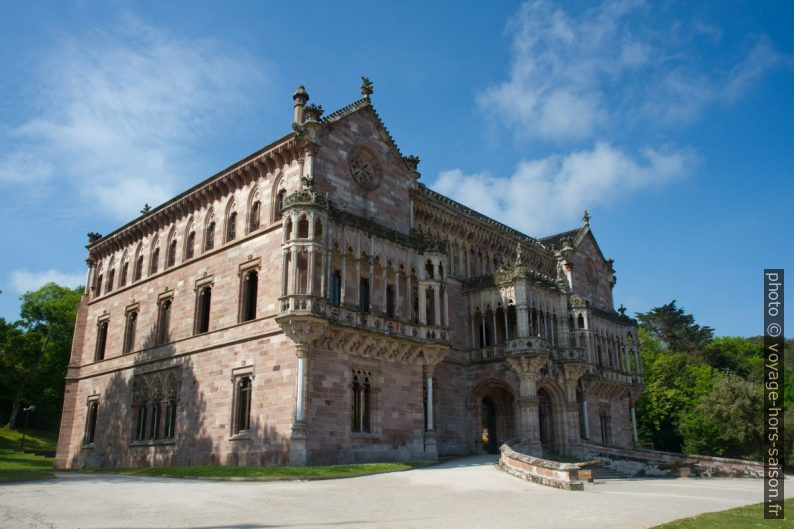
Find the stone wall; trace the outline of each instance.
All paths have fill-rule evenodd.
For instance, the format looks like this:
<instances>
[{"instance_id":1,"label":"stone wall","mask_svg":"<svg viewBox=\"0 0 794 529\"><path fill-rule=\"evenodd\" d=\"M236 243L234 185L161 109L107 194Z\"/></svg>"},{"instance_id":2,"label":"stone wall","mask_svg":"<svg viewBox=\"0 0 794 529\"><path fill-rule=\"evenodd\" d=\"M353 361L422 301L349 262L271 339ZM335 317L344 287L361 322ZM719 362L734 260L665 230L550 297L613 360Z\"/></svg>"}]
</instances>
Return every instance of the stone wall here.
<instances>
[{"instance_id":1,"label":"stone wall","mask_svg":"<svg viewBox=\"0 0 794 529\"><path fill-rule=\"evenodd\" d=\"M560 463L523 454L515 450L505 443L500 448L500 467L508 473L528 481L565 490L583 490L584 486L579 477L579 471L589 463Z\"/></svg>"}]
</instances>

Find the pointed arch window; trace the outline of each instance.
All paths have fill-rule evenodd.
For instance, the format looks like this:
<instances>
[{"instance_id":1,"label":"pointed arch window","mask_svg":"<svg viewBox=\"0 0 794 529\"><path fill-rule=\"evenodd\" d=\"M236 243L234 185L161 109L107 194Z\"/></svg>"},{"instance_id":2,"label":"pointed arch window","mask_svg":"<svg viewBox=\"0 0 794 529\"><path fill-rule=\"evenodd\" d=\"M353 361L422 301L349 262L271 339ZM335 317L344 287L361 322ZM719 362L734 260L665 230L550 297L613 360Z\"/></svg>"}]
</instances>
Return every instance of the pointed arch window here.
<instances>
[{"instance_id":1,"label":"pointed arch window","mask_svg":"<svg viewBox=\"0 0 794 529\"><path fill-rule=\"evenodd\" d=\"M237 213L233 211L229 215L227 219L226 234L226 240L227 242L235 240L236 236L236 225Z\"/></svg>"},{"instance_id":2,"label":"pointed arch window","mask_svg":"<svg viewBox=\"0 0 794 529\"><path fill-rule=\"evenodd\" d=\"M155 275L158 271L158 267L160 250L159 246L155 246L152 252L150 264L150 275Z\"/></svg>"},{"instance_id":3,"label":"pointed arch window","mask_svg":"<svg viewBox=\"0 0 794 529\"><path fill-rule=\"evenodd\" d=\"M129 264L126 255L124 256L120 269L119 286L120 288L125 286L127 282L128 270Z\"/></svg>"},{"instance_id":4,"label":"pointed arch window","mask_svg":"<svg viewBox=\"0 0 794 529\"><path fill-rule=\"evenodd\" d=\"M233 433L238 434L246 432L250 430L250 414L252 387L252 380L250 376L240 376L236 382L235 409L235 420Z\"/></svg>"},{"instance_id":5,"label":"pointed arch window","mask_svg":"<svg viewBox=\"0 0 794 529\"><path fill-rule=\"evenodd\" d=\"M283 215L284 204L284 200L286 195L286 189L281 189L277 194L275 204L275 220L281 219Z\"/></svg>"},{"instance_id":6,"label":"pointed arch window","mask_svg":"<svg viewBox=\"0 0 794 529\"><path fill-rule=\"evenodd\" d=\"M261 210L261 203L257 198L252 202L249 214L249 231L253 231L259 228L260 224Z\"/></svg>"},{"instance_id":7,"label":"pointed arch window","mask_svg":"<svg viewBox=\"0 0 794 529\"><path fill-rule=\"evenodd\" d=\"M109 320L105 319L98 322L97 337L94 361L102 361L105 357L106 344L107 340L108 325L108 321Z\"/></svg>"},{"instance_id":8,"label":"pointed arch window","mask_svg":"<svg viewBox=\"0 0 794 529\"><path fill-rule=\"evenodd\" d=\"M177 246L177 242L176 238L172 238L169 244L168 249L167 263L167 267L171 267L175 265L176 261Z\"/></svg>"},{"instance_id":9,"label":"pointed arch window","mask_svg":"<svg viewBox=\"0 0 794 529\"><path fill-rule=\"evenodd\" d=\"M126 317L125 330L123 349L124 354L132 352L134 348L138 313L137 309L128 310Z\"/></svg>"},{"instance_id":10,"label":"pointed arch window","mask_svg":"<svg viewBox=\"0 0 794 529\"><path fill-rule=\"evenodd\" d=\"M255 270L250 270L243 274L241 289L242 293L240 316L241 322L250 321L256 318L256 311L258 288L258 272Z\"/></svg>"},{"instance_id":11,"label":"pointed arch window","mask_svg":"<svg viewBox=\"0 0 794 529\"><path fill-rule=\"evenodd\" d=\"M84 443L86 445L92 445L95 443L98 412L98 399L93 399L89 401L88 406Z\"/></svg>"},{"instance_id":12,"label":"pointed arch window","mask_svg":"<svg viewBox=\"0 0 794 529\"><path fill-rule=\"evenodd\" d=\"M115 272L115 267L112 263L109 271L107 279L106 291L107 293L112 292L113 288L114 288Z\"/></svg>"},{"instance_id":13,"label":"pointed arch window","mask_svg":"<svg viewBox=\"0 0 794 529\"><path fill-rule=\"evenodd\" d=\"M206 227L205 239L205 243L204 250L207 251L212 250L214 247L215 227L215 223L212 219Z\"/></svg>"},{"instance_id":14,"label":"pointed arch window","mask_svg":"<svg viewBox=\"0 0 794 529\"><path fill-rule=\"evenodd\" d=\"M171 298L161 299L158 305L158 316L155 337L156 337L155 344L160 345L167 343L169 340L169 331L172 302Z\"/></svg>"},{"instance_id":15,"label":"pointed arch window","mask_svg":"<svg viewBox=\"0 0 794 529\"><path fill-rule=\"evenodd\" d=\"M186 249L185 251L186 259L190 259L194 257L195 247L195 231L191 229L191 230L188 234L186 241Z\"/></svg>"},{"instance_id":16,"label":"pointed arch window","mask_svg":"<svg viewBox=\"0 0 794 529\"><path fill-rule=\"evenodd\" d=\"M210 317L210 311L212 292L211 286L207 285L200 288L197 293L195 327L195 334L205 333L209 331Z\"/></svg>"},{"instance_id":17,"label":"pointed arch window","mask_svg":"<svg viewBox=\"0 0 794 529\"><path fill-rule=\"evenodd\" d=\"M143 268L144 260L142 255L139 255L136 259L134 274L134 281L141 281Z\"/></svg>"}]
</instances>

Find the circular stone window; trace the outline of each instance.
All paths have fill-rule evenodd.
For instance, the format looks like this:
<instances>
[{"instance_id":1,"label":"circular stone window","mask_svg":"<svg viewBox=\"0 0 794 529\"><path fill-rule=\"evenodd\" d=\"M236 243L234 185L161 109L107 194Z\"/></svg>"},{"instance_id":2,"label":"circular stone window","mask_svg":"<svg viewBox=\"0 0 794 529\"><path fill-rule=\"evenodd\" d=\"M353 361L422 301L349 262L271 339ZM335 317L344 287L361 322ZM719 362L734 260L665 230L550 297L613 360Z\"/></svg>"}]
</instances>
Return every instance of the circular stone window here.
<instances>
[{"instance_id":1,"label":"circular stone window","mask_svg":"<svg viewBox=\"0 0 794 529\"><path fill-rule=\"evenodd\" d=\"M349 159L350 172L353 179L364 189L368 191L373 190L379 185L382 176L380 168L372 152L364 147L356 147L350 152Z\"/></svg>"}]
</instances>

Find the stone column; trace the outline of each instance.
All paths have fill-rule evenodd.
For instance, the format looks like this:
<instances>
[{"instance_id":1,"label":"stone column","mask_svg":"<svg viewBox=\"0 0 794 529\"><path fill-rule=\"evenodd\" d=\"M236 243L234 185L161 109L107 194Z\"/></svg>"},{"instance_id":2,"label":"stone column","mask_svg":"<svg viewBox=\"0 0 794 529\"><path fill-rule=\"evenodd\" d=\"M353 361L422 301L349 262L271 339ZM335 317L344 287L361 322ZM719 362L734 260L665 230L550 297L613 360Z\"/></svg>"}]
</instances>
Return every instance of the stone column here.
<instances>
[{"instance_id":1,"label":"stone column","mask_svg":"<svg viewBox=\"0 0 794 529\"><path fill-rule=\"evenodd\" d=\"M425 457L435 460L438 456L436 436L436 432L434 427L433 408L433 374L437 359L434 360L431 355L431 363L423 366L423 375L427 385L426 400L425 404L427 409L424 436L424 447Z\"/></svg>"},{"instance_id":2,"label":"stone column","mask_svg":"<svg viewBox=\"0 0 794 529\"><path fill-rule=\"evenodd\" d=\"M407 294L406 313L406 318L409 322L413 320L413 306L412 283L411 277L410 266L406 275L406 290Z\"/></svg>"},{"instance_id":3,"label":"stone column","mask_svg":"<svg viewBox=\"0 0 794 529\"><path fill-rule=\"evenodd\" d=\"M579 454L581 451L581 442L579 424L579 407L576 401L576 390L579 380L587 370L587 366L583 363L565 363L563 366L563 372L565 383L565 393L567 404L565 411L567 416L566 422L567 432L563 432L565 451L570 454Z\"/></svg>"},{"instance_id":4,"label":"stone column","mask_svg":"<svg viewBox=\"0 0 794 529\"><path fill-rule=\"evenodd\" d=\"M297 263L298 259L297 248L292 246L291 250L290 277L290 289L289 294L293 295L298 293L297 285L298 285L297 273L298 269Z\"/></svg>"},{"instance_id":5,"label":"stone column","mask_svg":"<svg viewBox=\"0 0 794 529\"><path fill-rule=\"evenodd\" d=\"M630 409L631 418L632 432L632 436L633 444L635 447L639 444L638 439L637 426L635 408L633 404Z\"/></svg>"},{"instance_id":6,"label":"stone column","mask_svg":"<svg viewBox=\"0 0 794 529\"><path fill-rule=\"evenodd\" d=\"M448 288L445 287L443 291L444 316L444 323L443 321L444 326L449 327L449 320L448 295Z\"/></svg>"},{"instance_id":7,"label":"stone column","mask_svg":"<svg viewBox=\"0 0 794 529\"><path fill-rule=\"evenodd\" d=\"M466 278L470 278L471 276L470 250L468 246L464 246L466 265Z\"/></svg>"},{"instance_id":8,"label":"stone column","mask_svg":"<svg viewBox=\"0 0 794 529\"><path fill-rule=\"evenodd\" d=\"M590 439L590 433L589 418L588 413L587 400L583 398L582 404L582 408L584 428L585 439L589 441Z\"/></svg>"},{"instance_id":9,"label":"stone column","mask_svg":"<svg viewBox=\"0 0 794 529\"><path fill-rule=\"evenodd\" d=\"M369 259L369 268L368 291L368 307L365 307L370 311L368 312L374 313L373 307L374 303L375 284L374 283L374 260L371 256Z\"/></svg>"},{"instance_id":10,"label":"stone column","mask_svg":"<svg viewBox=\"0 0 794 529\"><path fill-rule=\"evenodd\" d=\"M441 321L440 316L441 312L440 295L440 284L436 284L433 288L434 302L434 322L435 326L441 326Z\"/></svg>"},{"instance_id":11,"label":"stone column","mask_svg":"<svg viewBox=\"0 0 794 529\"><path fill-rule=\"evenodd\" d=\"M387 271L386 266L382 265L382 290L381 307L381 315L386 316L387 312Z\"/></svg>"},{"instance_id":12,"label":"stone column","mask_svg":"<svg viewBox=\"0 0 794 529\"><path fill-rule=\"evenodd\" d=\"M400 293L400 277L399 266L395 271L394 291L395 293L395 311L394 311L396 319L402 319L402 297Z\"/></svg>"},{"instance_id":13,"label":"stone column","mask_svg":"<svg viewBox=\"0 0 794 529\"><path fill-rule=\"evenodd\" d=\"M505 342L509 340L509 334L508 315L508 311L507 309L503 309L504 331Z\"/></svg>"},{"instance_id":14,"label":"stone column","mask_svg":"<svg viewBox=\"0 0 794 529\"><path fill-rule=\"evenodd\" d=\"M548 360L548 356L537 356L522 355L518 356L508 356L506 361L508 366L516 372L519 378L518 421L518 434L525 439L528 446L529 454L535 456L542 456L542 449L540 441L537 389L536 385L540 370Z\"/></svg>"},{"instance_id":15,"label":"stone column","mask_svg":"<svg viewBox=\"0 0 794 529\"><path fill-rule=\"evenodd\" d=\"M305 379L305 368L306 356L308 348L305 344L297 344L296 400L295 413L290 443L289 456L289 463L292 465L306 465L307 461L307 430L305 422L305 394L306 390Z\"/></svg>"},{"instance_id":16,"label":"stone column","mask_svg":"<svg viewBox=\"0 0 794 529\"><path fill-rule=\"evenodd\" d=\"M326 248L321 254L321 272L320 296L326 298L328 297L327 290L327 286L330 272L329 259L329 253Z\"/></svg>"},{"instance_id":17,"label":"stone column","mask_svg":"<svg viewBox=\"0 0 794 529\"><path fill-rule=\"evenodd\" d=\"M486 347L487 345L487 329L486 327L484 314L485 313L481 312L481 333L482 347Z\"/></svg>"},{"instance_id":18,"label":"stone column","mask_svg":"<svg viewBox=\"0 0 794 529\"><path fill-rule=\"evenodd\" d=\"M418 316L420 324L427 325L426 308L426 285L420 282L418 285Z\"/></svg>"},{"instance_id":19,"label":"stone column","mask_svg":"<svg viewBox=\"0 0 794 529\"><path fill-rule=\"evenodd\" d=\"M492 310L492 332L493 336L492 345L495 345L494 346L498 344L498 331L497 333L498 326L496 316L496 310Z\"/></svg>"},{"instance_id":20,"label":"stone column","mask_svg":"<svg viewBox=\"0 0 794 529\"><path fill-rule=\"evenodd\" d=\"M307 284L306 293L310 295L314 295L314 273L315 253L312 247L309 247L308 252L307 275Z\"/></svg>"},{"instance_id":21,"label":"stone column","mask_svg":"<svg viewBox=\"0 0 794 529\"><path fill-rule=\"evenodd\" d=\"M517 337L524 338L530 336L530 331L528 323L528 310L527 305L523 304L516 306L517 332Z\"/></svg>"},{"instance_id":22,"label":"stone column","mask_svg":"<svg viewBox=\"0 0 794 529\"><path fill-rule=\"evenodd\" d=\"M288 258L288 254L289 250L284 250L282 253L282 282L281 295L282 297L287 296L288 292L288 273L290 264Z\"/></svg>"},{"instance_id":23,"label":"stone column","mask_svg":"<svg viewBox=\"0 0 794 529\"><path fill-rule=\"evenodd\" d=\"M347 269L348 253L340 254L341 259L340 272L341 277L340 280L340 305L345 306L347 299L346 295L347 279Z\"/></svg>"}]
</instances>

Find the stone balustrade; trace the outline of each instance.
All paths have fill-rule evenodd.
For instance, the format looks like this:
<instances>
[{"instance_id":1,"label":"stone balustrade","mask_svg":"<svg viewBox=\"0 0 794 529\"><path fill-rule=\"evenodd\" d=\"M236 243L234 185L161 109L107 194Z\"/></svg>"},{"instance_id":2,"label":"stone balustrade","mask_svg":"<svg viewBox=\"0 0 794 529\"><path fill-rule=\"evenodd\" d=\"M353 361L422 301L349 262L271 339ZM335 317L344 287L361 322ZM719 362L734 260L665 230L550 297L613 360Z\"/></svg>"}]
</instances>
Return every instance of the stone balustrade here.
<instances>
[{"instance_id":1,"label":"stone balustrade","mask_svg":"<svg viewBox=\"0 0 794 529\"><path fill-rule=\"evenodd\" d=\"M530 456L520 452L522 445L520 441L514 440L512 446L506 442L500 448L500 457L499 464L502 469L511 474L522 479L543 485L568 490L583 490L584 486L579 476L580 471L586 467L601 462L596 460L576 463L561 463L545 459Z\"/></svg>"},{"instance_id":2,"label":"stone balustrade","mask_svg":"<svg viewBox=\"0 0 794 529\"><path fill-rule=\"evenodd\" d=\"M592 442L584 442L581 449L587 456L601 459L604 463L618 471L634 475L661 476L686 476L693 475L703 477L735 477L758 478L763 477L764 469L763 463L736 459L651 450L639 448L628 449L608 446Z\"/></svg>"},{"instance_id":3,"label":"stone balustrade","mask_svg":"<svg viewBox=\"0 0 794 529\"><path fill-rule=\"evenodd\" d=\"M448 328L405 321L370 312L363 312L354 308L329 304L325 298L302 294L281 297L280 301L282 314L293 312L306 312L323 317L334 323L388 335L439 342L449 342Z\"/></svg>"}]
</instances>

